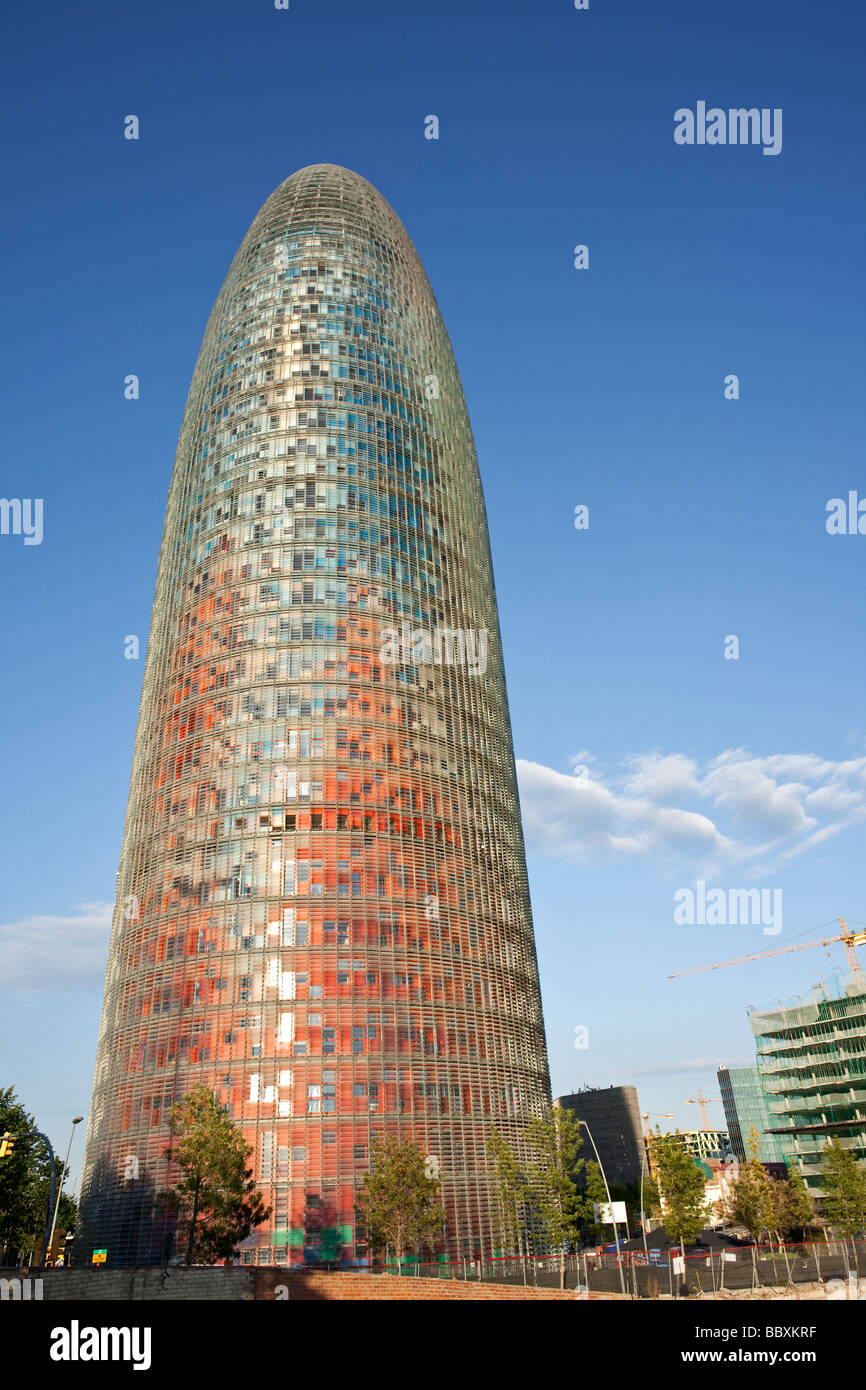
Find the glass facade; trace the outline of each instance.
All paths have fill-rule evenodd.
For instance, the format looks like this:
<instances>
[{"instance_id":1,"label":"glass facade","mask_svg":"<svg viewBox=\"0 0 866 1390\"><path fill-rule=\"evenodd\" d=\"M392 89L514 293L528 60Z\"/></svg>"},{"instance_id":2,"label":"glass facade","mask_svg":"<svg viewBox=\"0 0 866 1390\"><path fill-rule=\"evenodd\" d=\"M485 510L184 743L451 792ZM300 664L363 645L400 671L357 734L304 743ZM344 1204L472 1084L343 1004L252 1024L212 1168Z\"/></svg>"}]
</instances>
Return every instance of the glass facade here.
<instances>
[{"instance_id":1,"label":"glass facade","mask_svg":"<svg viewBox=\"0 0 866 1390\"><path fill-rule=\"evenodd\" d=\"M750 1157L747 1146L752 1126L759 1135L758 1159L762 1162L782 1163L785 1157L777 1137L768 1132L771 1127L770 1115L757 1068L719 1069L717 1074L732 1150L738 1160L745 1163Z\"/></svg>"},{"instance_id":2,"label":"glass facade","mask_svg":"<svg viewBox=\"0 0 866 1390\"><path fill-rule=\"evenodd\" d=\"M335 166L312 166L293 175L266 201L239 248L209 320L188 398L169 492L121 858L82 1188L81 1255L104 1245L110 1263L168 1259L173 1239L153 1197L171 1179L165 1156L168 1108L198 1081L214 1089L253 1146L254 1172L274 1214L249 1240L242 1259L262 1263L362 1258L366 1248L353 1210L373 1136L386 1130L417 1141L439 1166L448 1218L447 1250L458 1257L493 1250L493 1199L485 1148L491 1122L516 1141L519 1122L550 1102L549 1075L485 509L468 415L448 336L417 254L394 211L364 179Z\"/></svg>"},{"instance_id":3,"label":"glass facade","mask_svg":"<svg viewBox=\"0 0 866 1390\"><path fill-rule=\"evenodd\" d=\"M824 987L815 987L811 1001L749 1015L758 1053L758 1069L768 1105L772 1133L777 1137L787 1163L796 1162L810 1188L820 1194L823 1153L830 1138L852 1151L860 1164L866 1164L866 979L861 972L838 981L836 998Z\"/></svg>"}]
</instances>

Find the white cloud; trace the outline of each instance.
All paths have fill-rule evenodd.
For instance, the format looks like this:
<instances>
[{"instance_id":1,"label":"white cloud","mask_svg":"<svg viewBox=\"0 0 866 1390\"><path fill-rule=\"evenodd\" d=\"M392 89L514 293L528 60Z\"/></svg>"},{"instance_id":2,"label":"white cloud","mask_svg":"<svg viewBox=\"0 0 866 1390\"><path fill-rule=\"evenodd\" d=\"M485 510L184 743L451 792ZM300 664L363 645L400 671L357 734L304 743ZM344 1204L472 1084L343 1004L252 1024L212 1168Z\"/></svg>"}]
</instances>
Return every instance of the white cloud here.
<instances>
[{"instance_id":1,"label":"white cloud","mask_svg":"<svg viewBox=\"0 0 866 1390\"><path fill-rule=\"evenodd\" d=\"M711 762L701 782L701 793L715 806L729 813L733 821L762 835L781 836L801 834L817 826L815 820L805 815L802 802L810 789L804 781L782 782L776 779L785 775L781 768L772 776L761 759L752 758L742 749L727 751Z\"/></svg>"},{"instance_id":2,"label":"white cloud","mask_svg":"<svg viewBox=\"0 0 866 1390\"><path fill-rule=\"evenodd\" d=\"M748 864L758 877L866 818L866 757L837 763L811 754L782 754L756 757L743 748L728 750L702 764L682 754L632 754L606 773L587 751L579 755L585 774L576 778L531 761L518 761L522 809L528 842L536 849L559 858L583 860L607 857L653 858L665 867L685 867L708 877L733 864Z\"/></svg>"},{"instance_id":3,"label":"white cloud","mask_svg":"<svg viewBox=\"0 0 866 1390\"><path fill-rule=\"evenodd\" d=\"M112 914L112 904L96 902L80 904L71 916L34 915L0 926L0 992L61 991L101 985L104 979Z\"/></svg>"},{"instance_id":4,"label":"white cloud","mask_svg":"<svg viewBox=\"0 0 866 1390\"><path fill-rule=\"evenodd\" d=\"M624 789L629 795L657 800L663 800L688 794L697 789L697 765L693 760L682 755L652 755L633 756L625 761L632 770L624 782Z\"/></svg>"}]
</instances>

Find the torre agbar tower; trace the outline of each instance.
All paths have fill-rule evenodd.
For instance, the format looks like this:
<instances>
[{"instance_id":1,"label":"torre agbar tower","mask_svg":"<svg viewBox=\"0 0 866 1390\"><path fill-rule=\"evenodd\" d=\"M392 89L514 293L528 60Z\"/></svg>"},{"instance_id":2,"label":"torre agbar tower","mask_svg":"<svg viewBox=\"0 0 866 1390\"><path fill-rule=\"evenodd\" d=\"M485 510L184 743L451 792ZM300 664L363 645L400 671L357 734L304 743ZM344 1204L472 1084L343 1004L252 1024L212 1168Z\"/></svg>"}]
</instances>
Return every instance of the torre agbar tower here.
<instances>
[{"instance_id":1,"label":"torre agbar tower","mask_svg":"<svg viewBox=\"0 0 866 1390\"><path fill-rule=\"evenodd\" d=\"M185 410L168 499L122 849L83 1179L78 1261L104 1248L110 1263L159 1263L173 1254L173 1228L155 1196L174 1181L167 1150L169 1107L199 1082L214 1091L252 1146L251 1164L272 1215L242 1246L243 1263L362 1260L368 1252L354 1210L375 1136L387 1132L416 1143L440 1173L451 1257L491 1254L499 1245L496 1191L486 1149L491 1124L516 1141L523 1121L550 1101L549 1074L485 508L467 409L447 333L417 254L395 212L364 178L321 164L294 173L265 202L239 248L208 322Z\"/></svg>"}]
</instances>

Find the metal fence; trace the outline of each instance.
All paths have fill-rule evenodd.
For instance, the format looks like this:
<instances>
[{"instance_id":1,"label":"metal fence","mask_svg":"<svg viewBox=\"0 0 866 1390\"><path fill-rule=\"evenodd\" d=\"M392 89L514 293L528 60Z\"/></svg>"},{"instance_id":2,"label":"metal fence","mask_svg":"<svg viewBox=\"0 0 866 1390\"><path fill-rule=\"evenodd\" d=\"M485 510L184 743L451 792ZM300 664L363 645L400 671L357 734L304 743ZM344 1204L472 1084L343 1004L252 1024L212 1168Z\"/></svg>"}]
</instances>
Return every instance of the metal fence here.
<instances>
[{"instance_id":1,"label":"metal fence","mask_svg":"<svg viewBox=\"0 0 866 1390\"><path fill-rule=\"evenodd\" d=\"M687 1253L683 1269L679 1266L677 1250L623 1251L619 1254L588 1252L568 1255L564 1260L565 1287L590 1294L625 1294L630 1297L647 1298L786 1286L835 1279L847 1280L852 1273L866 1277L866 1241L832 1240L782 1245L732 1245ZM472 1280L480 1282L558 1288L561 1281L561 1257L526 1255L473 1260L424 1262L412 1259L403 1261L402 1277ZM397 1262L391 1261L384 1267L387 1272L397 1273ZM384 1272L380 1266L370 1272Z\"/></svg>"}]
</instances>

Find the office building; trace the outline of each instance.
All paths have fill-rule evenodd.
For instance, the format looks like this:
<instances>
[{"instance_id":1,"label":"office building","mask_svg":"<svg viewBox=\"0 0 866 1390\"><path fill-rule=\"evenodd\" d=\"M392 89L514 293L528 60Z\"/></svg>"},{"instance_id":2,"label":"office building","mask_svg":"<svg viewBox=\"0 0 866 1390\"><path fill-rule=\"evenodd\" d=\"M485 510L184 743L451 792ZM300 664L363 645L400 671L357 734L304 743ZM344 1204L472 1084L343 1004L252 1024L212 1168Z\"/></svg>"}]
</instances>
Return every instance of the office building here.
<instances>
[{"instance_id":1,"label":"office building","mask_svg":"<svg viewBox=\"0 0 866 1390\"><path fill-rule=\"evenodd\" d=\"M165 1155L169 1109L198 1081L215 1091L252 1146L250 1164L273 1215L244 1244L245 1263L358 1260L369 1254L354 1211L375 1137L387 1132L418 1144L442 1177L449 1253L460 1258L493 1251L496 1220L486 1145L491 1125L517 1143L523 1122L550 1102L548 1066L485 506L468 414L450 342L420 259L396 214L369 182L343 168L318 164L295 173L267 200L244 237L210 316L191 385L170 486L126 817L83 1181L82 1252L98 1241L111 1263L161 1261L174 1251L172 1223L153 1199L172 1179Z\"/></svg>"},{"instance_id":2,"label":"office building","mask_svg":"<svg viewBox=\"0 0 866 1390\"><path fill-rule=\"evenodd\" d=\"M766 1099L757 1068L720 1068L717 1074L733 1154L742 1163L751 1157L748 1146L751 1130L756 1132L759 1140L757 1156L762 1163L783 1163L784 1159L778 1137L770 1132L772 1125Z\"/></svg>"},{"instance_id":3,"label":"office building","mask_svg":"<svg viewBox=\"0 0 866 1390\"><path fill-rule=\"evenodd\" d=\"M611 1086L607 1088L586 1088L558 1098L556 1103L570 1111L587 1125L597 1148L600 1160L610 1186L626 1185L639 1180L643 1162L644 1146L637 1092L633 1086ZM583 1157L589 1162L594 1158L592 1145L584 1131Z\"/></svg>"},{"instance_id":4,"label":"office building","mask_svg":"<svg viewBox=\"0 0 866 1390\"><path fill-rule=\"evenodd\" d=\"M814 987L810 1000L750 1014L750 1023L757 1042L758 1067L771 1119L771 1134L776 1137L788 1166L796 1161L810 1188L817 1193L821 1191L820 1170L824 1148L831 1137L852 1151L860 1163L866 1163L866 980L861 972L837 978L831 990L824 985Z\"/></svg>"}]
</instances>

